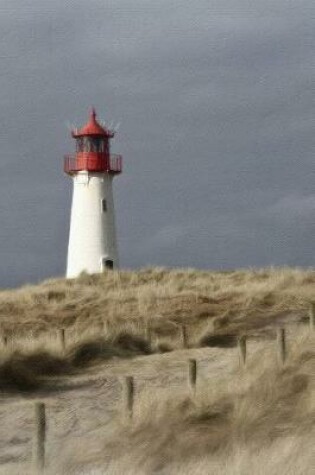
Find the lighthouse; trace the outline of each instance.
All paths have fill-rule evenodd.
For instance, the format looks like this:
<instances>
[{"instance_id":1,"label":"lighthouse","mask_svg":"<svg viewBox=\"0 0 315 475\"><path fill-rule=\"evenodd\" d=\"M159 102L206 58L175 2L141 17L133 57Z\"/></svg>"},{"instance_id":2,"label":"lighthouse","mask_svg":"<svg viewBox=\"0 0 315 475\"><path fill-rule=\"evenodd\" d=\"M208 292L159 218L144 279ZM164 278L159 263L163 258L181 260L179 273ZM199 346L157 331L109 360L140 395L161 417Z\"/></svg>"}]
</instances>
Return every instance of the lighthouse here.
<instances>
[{"instance_id":1,"label":"lighthouse","mask_svg":"<svg viewBox=\"0 0 315 475\"><path fill-rule=\"evenodd\" d=\"M76 150L74 155L64 157L64 171L72 178L73 188L66 276L66 278L74 278L84 271L88 273L98 273L119 267L115 225L113 194L112 186L114 177L122 172L122 156L110 153L110 141L114 136L114 132L98 122L94 107L90 113L89 121L80 129L72 130L72 136L75 140Z\"/></svg>"}]
</instances>

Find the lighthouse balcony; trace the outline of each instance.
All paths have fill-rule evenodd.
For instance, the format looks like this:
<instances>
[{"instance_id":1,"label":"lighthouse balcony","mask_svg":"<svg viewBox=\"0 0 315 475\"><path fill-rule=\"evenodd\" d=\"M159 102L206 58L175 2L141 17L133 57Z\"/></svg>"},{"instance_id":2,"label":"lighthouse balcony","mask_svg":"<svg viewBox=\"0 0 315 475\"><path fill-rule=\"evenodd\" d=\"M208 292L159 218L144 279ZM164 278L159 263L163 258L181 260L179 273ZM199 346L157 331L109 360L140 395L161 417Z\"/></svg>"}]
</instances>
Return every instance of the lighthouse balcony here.
<instances>
[{"instance_id":1,"label":"lighthouse balcony","mask_svg":"<svg viewBox=\"0 0 315 475\"><path fill-rule=\"evenodd\" d=\"M66 174L72 175L80 171L100 172L101 173L118 174L122 172L122 156L115 154L108 154L96 152L79 152L74 156L66 155L64 158L64 170Z\"/></svg>"}]
</instances>

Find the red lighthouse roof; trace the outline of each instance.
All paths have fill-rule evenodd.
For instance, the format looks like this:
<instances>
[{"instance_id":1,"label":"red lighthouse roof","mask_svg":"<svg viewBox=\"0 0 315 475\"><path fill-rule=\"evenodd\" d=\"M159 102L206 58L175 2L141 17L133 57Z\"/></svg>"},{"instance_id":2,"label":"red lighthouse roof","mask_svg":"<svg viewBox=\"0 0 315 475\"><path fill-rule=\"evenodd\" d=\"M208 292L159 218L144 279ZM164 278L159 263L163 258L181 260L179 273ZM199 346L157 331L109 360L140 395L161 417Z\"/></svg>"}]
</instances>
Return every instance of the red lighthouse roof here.
<instances>
[{"instance_id":1,"label":"red lighthouse roof","mask_svg":"<svg viewBox=\"0 0 315 475\"><path fill-rule=\"evenodd\" d=\"M92 108L90 113L90 117L88 122L80 129L78 129L72 132L72 136L75 138L83 136L103 136L111 138L114 136L114 132L109 130L106 128L100 125L96 118L96 112L94 108Z\"/></svg>"}]
</instances>

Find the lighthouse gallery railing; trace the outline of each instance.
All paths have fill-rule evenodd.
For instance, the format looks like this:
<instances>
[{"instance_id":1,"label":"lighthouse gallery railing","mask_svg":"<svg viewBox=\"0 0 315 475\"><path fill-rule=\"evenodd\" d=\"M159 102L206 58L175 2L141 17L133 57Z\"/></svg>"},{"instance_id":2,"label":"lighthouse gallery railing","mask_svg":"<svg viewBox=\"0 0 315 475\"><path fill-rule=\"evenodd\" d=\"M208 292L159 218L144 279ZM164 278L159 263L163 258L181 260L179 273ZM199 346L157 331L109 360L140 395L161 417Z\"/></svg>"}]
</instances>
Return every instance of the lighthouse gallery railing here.
<instances>
[{"instance_id":1,"label":"lighthouse gallery railing","mask_svg":"<svg viewBox=\"0 0 315 475\"><path fill-rule=\"evenodd\" d=\"M98 153L89 152L85 153L79 153L75 156L66 155L64 158L64 169L65 173L72 174L76 172L85 170L90 171L100 172L117 173L121 173L122 169L122 156L117 154L112 154L108 155L106 154L102 155Z\"/></svg>"}]
</instances>

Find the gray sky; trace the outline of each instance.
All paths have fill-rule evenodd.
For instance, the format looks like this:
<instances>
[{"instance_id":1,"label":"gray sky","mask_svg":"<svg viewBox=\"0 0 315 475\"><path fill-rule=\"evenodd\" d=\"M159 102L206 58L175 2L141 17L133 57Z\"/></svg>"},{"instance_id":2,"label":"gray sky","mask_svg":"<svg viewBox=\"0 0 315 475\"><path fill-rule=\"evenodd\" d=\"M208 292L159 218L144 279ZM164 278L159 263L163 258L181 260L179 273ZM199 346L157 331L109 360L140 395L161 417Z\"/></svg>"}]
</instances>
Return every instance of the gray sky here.
<instances>
[{"instance_id":1,"label":"gray sky","mask_svg":"<svg viewBox=\"0 0 315 475\"><path fill-rule=\"evenodd\" d=\"M86 122L88 108L94 104L101 118L122 123L113 145L113 151L124 155L124 173L115 180L115 202L121 264L125 269L150 265L195 267L221 269L249 266L287 265L315 266L315 173L314 140L315 4L313 0L198 0L194 2L183 0L84 0L0 0L0 145L0 287L11 286L65 273L71 191L71 181L62 173L62 157L73 150L73 142L66 127L68 121L80 125Z\"/></svg>"}]
</instances>

